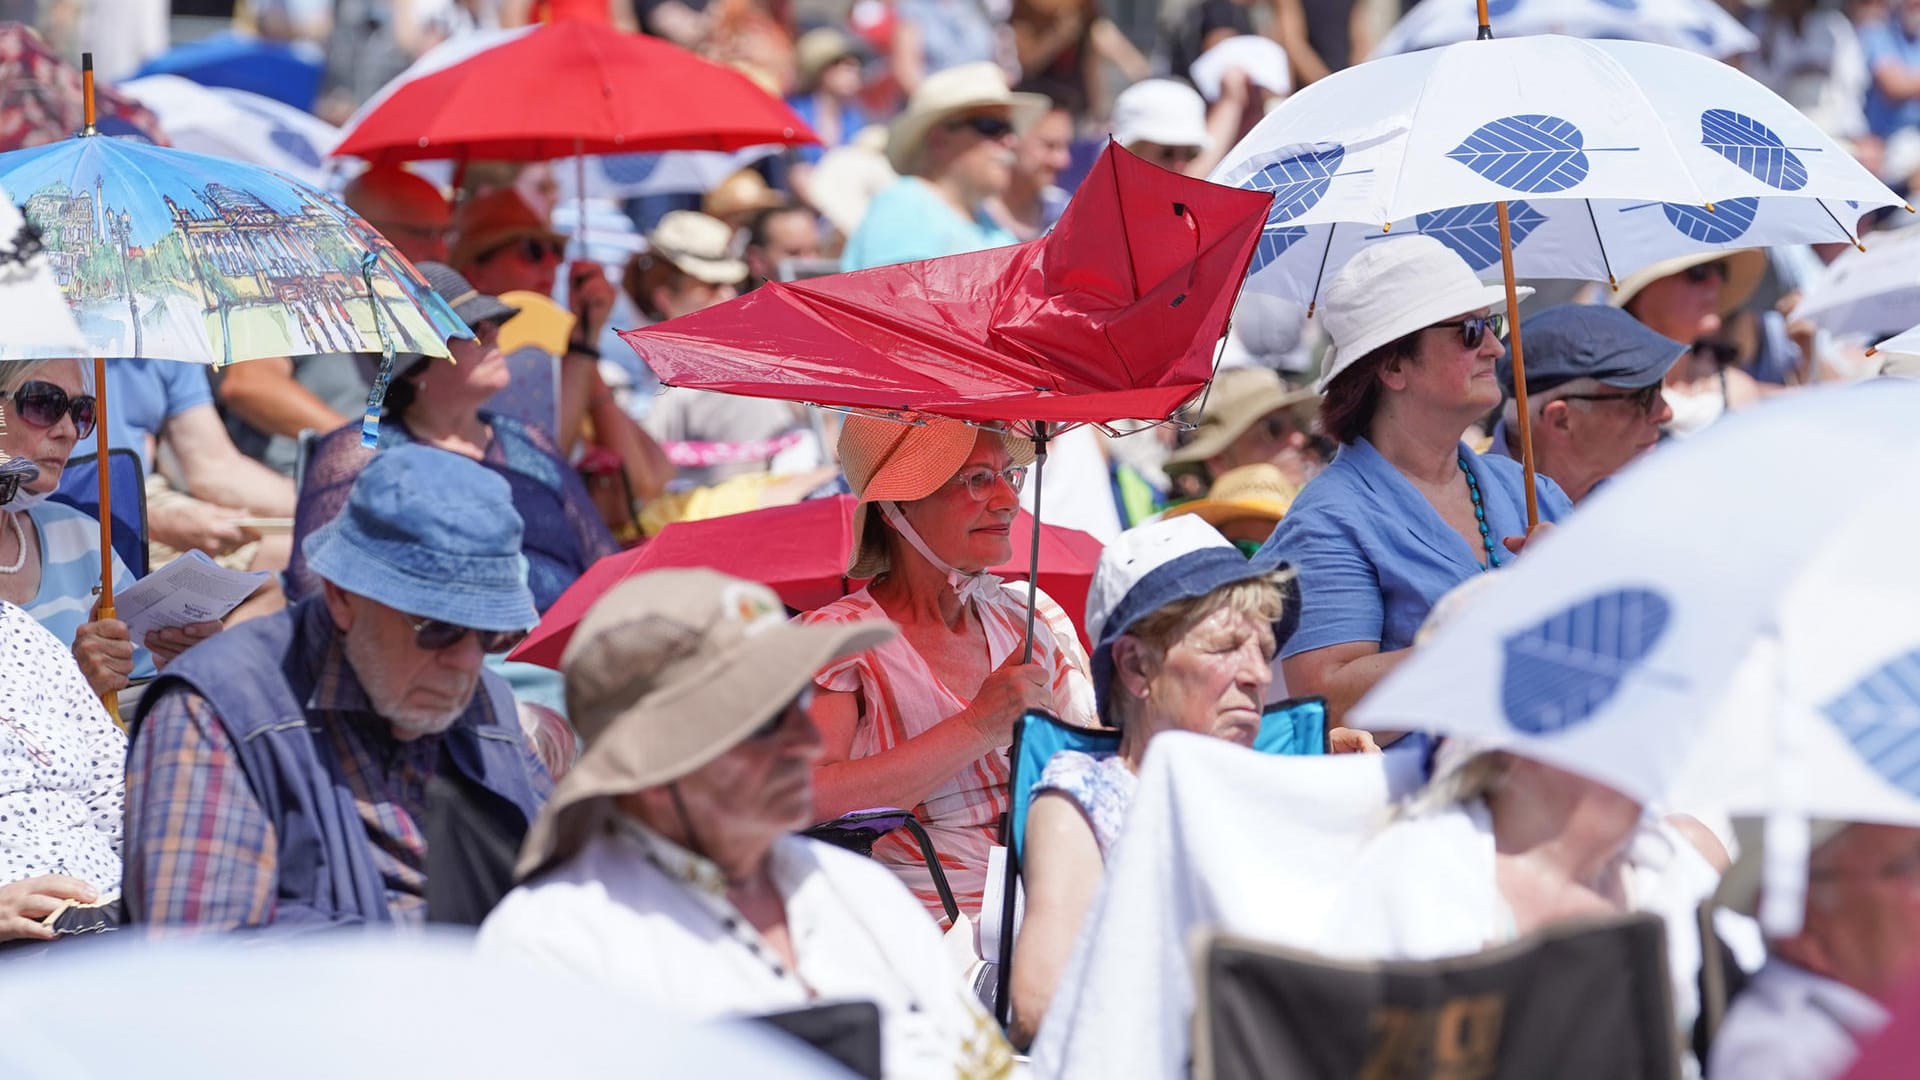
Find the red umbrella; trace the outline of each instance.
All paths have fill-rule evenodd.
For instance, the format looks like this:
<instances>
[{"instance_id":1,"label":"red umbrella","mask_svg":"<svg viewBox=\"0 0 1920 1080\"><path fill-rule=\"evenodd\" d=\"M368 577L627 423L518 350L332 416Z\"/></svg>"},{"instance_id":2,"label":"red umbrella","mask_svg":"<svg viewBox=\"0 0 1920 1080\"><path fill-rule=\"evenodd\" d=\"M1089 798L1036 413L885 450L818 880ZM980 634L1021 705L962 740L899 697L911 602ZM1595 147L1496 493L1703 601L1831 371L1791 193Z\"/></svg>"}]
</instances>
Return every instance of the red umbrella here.
<instances>
[{"instance_id":1,"label":"red umbrella","mask_svg":"<svg viewBox=\"0 0 1920 1080\"><path fill-rule=\"evenodd\" d=\"M864 409L918 411L969 421L1074 423L1167 418L1202 390L1272 201L1270 194L1227 188L1164 170L1110 144L1049 236L1025 244L790 283L772 283L726 304L622 335L666 384Z\"/></svg>"},{"instance_id":2,"label":"red umbrella","mask_svg":"<svg viewBox=\"0 0 1920 1080\"><path fill-rule=\"evenodd\" d=\"M600 21L566 17L530 30L493 34L476 45L460 41L428 55L389 85L350 123L334 153L383 162L446 158L534 161L572 156L697 149L729 151L755 145L816 143L813 132L787 105L740 73L656 38L622 32Z\"/></svg>"},{"instance_id":3,"label":"red umbrella","mask_svg":"<svg viewBox=\"0 0 1920 1080\"><path fill-rule=\"evenodd\" d=\"M794 609L812 610L842 597L857 584L844 577L855 499L845 495L741 514L669 525L656 537L638 548L600 559L555 601L532 633L509 657L555 669L575 627L589 607L617 583L641 572L668 567L703 566L764 583ZM1043 562L1040 586L1070 614L1077 628L1081 622L1092 575L1103 547L1097 539L1080 531L1049 525L1039 530ZM1010 538L1016 546L1031 541L1033 518L1022 509L1013 523ZM1029 567L1010 562L991 571L1011 579L1026 579Z\"/></svg>"}]
</instances>

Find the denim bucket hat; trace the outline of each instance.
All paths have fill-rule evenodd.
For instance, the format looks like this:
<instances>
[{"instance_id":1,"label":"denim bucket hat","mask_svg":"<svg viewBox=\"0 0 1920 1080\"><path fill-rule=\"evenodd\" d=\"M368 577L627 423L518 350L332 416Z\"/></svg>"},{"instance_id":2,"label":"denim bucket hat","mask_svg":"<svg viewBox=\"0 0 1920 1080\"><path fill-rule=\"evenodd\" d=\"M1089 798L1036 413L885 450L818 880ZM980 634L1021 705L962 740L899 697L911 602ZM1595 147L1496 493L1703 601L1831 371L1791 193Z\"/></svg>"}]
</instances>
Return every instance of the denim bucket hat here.
<instances>
[{"instance_id":1,"label":"denim bucket hat","mask_svg":"<svg viewBox=\"0 0 1920 1080\"><path fill-rule=\"evenodd\" d=\"M461 455L414 443L379 452L359 474L339 515L305 539L301 549L313 572L336 586L405 613L483 631L525 630L538 622L521 551L523 523L512 504L510 487L502 477Z\"/></svg>"},{"instance_id":2,"label":"denim bucket hat","mask_svg":"<svg viewBox=\"0 0 1920 1080\"><path fill-rule=\"evenodd\" d=\"M1158 520L1124 532L1102 552L1090 588L1085 630L1095 644L1091 657L1092 678L1101 717L1111 723L1109 687L1113 673L1112 644L1140 621L1172 603L1201 597L1227 586L1287 572L1289 568L1270 544L1249 560L1216 529L1196 515L1184 515ZM1283 586L1285 604L1280 622L1275 626L1277 644L1284 645L1299 616L1297 587L1289 576Z\"/></svg>"}]
</instances>

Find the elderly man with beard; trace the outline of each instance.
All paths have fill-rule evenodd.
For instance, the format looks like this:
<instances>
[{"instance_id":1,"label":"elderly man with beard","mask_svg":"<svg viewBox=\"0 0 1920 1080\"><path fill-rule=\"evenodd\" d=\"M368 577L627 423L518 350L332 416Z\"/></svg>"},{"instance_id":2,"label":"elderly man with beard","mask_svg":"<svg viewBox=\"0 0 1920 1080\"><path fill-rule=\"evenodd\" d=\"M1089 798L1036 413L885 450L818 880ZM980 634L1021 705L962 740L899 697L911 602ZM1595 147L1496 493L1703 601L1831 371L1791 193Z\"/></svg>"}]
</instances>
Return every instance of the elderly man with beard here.
<instances>
[{"instance_id":1,"label":"elderly man with beard","mask_svg":"<svg viewBox=\"0 0 1920 1080\"><path fill-rule=\"evenodd\" d=\"M307 539L302 550L325 590L279 614L247 624L184 656L148 691L136 720L128 767L124 894L131 920L199 930L308 929L357 924L418 925L426 921L428 788L486 806L507 832L525 833L551 784L521 732L510 692L482 666L484 655L509 650L537 620L521 553L522 524L504 479L463 456L409 444L380 453L356 479L343 513Z\"/></svg>"}]
</instances>

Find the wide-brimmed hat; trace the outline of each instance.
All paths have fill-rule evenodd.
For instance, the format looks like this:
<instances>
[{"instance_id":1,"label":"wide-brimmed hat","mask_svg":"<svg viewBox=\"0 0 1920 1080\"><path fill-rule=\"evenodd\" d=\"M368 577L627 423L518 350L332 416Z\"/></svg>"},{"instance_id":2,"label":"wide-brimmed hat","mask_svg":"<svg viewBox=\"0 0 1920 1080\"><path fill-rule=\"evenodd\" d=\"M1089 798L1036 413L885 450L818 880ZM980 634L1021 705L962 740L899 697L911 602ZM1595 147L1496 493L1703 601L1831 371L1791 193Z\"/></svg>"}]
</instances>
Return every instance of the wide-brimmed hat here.
<instances>
[{"instance_id":1,"label":"wide-brimmed hat","mask_svg":"<svg viewBox=\"0 0 1920 1080\"><path fill-rule=\"evenodd\" d=\"M647 237L650 250L655 257L663 259L695 279L712 284L737 284L745 280L749 271L745 262L734 256L732 249L734 230L723 221L697 211L677 210L666 213Z\"/></svg>"},{"instance_id":2,"label":"wide-brimmed hat","mask_svg":"<svg viewBox=\"0 0 1920 1080\"><path fill-rule=\"evenodd\" d=\"M1462 257L1433 237L1416 234L1368 242L1326 285L1319 306L1331 342L1317 388L1323 393L1332 380L1360 359L1406 335L1446 319L1483 308L1503 311L1508 300L1504 286L1483 284ZM1531 296L1534 290L1524 286L1517 289L1518 300Z\"/></svg>"},{"instance_id":3,"label":"wide-brimmed hat","mask_svg":"<svg viewBox=\"0 0 1920 1080\"><path fill-rule=\"evenodd\" d=\"M1102 551L1090 588L1084 629L1095 645L1091 655L1092 679L1101 717L1110 717L1113 643L1142 620L1170 604L1201 597L1232 584L1268 577L1289 569L1270 545L1250 560L1212 526L1195 515L1168 517L1124 532ZM1289 596L1275 635L1297 619L1297 601Z\"/></svg>"},{"instance_id":4,"label":"wide-brimmed hat","mask_svg":"<svg viewBox=\"0 0 1920 1080\"><path fill-rule=\"evenodd\" d=\"M1661 335L1619 308L1594 304L1561 304L1536 312L1521 323L1528 393L1539 393L1583 377L1612 386L1637 390L1661 382L1671 367L1690 350L1688 346ZM1515 395L1511 350L1496 361L1496 375L1508 397Z\"/></svg>"},{"instance_id":5,"label":"wide-brimmed hat","mask_svg":"<svg viewBox=\"0 0 1920 1080\"><path fill-rule=\"evenodd\" d=\"M790 202L786 195L770 187L755 168L742 168L729 175L703 197L700 211L708 216L724 222L738 214L750 214L763 210L789 206Z\"/></svg>"},{"instance_id":6,"label":"wide-brimmed hat","mask_svg":"<svg viewBox=\"0 0 1920 1080\"><path fill-rule=\"evenodd\" d=\"M1215 480L1205 497L1177 504L1164 511L1162 518L1167 519L1183 515L1195 515L1217 529L1231 522L1253 519L1275 524L1283 519L1298 491L1277 466L1267 463L1255 463L1228 470Z\"/></svg>"},{"instance_id":7,"label":"wide-brimmed hat","mask_svg":"<svg viewBox=\"0 0 1920 1080\"><path fill-rule=\"evenodd\" d=\"M853 579L872 578L889 568L883 526L876 524L870 504L879 500L906 502L928 497L956 475L971 453L982 429L959 421L907 413L897 420L857 414L848 417L839 435L838 456L849 486L858 500L854 512L847 575ZM1030 440L1005 432L1000 434L1010 459L1017 465L1031 464L1035 455Z\"/></svg>"},{"instance_id":8,"label":"wide-brimmed hat","mask_svg":"<svg viewBox=\"0 0 1920 1080\"><path fill-rule=\"evenodd\" d=\"M512 188L500 188L464 201L455 211L453 226L455 238L447 261L452 265L465 266L484 255L515 241L528 238L541 238L564 251L567 236L556 231Z\"/></svg>"},{"instance_id":9,"label":"wide-brimmed hat","mask_svg":"<svg viewBox=\"0 0 1920 1080\"><path fill-rule=\"evenodd\" d=\"M539 622L522 555L523 521L513 505L510 485L497 473L459 454L417 444L404 444L377 453L355 479L340 514L306 538L301 548L311 572L340 588L405 613L484 631L526 630Z\"/></svg>"},{"instance_id":10,"label":"wide-brimmed hat","mask_svg":"<svg viewBox=\"0 0 1920 1080\"><path fill-rule=\"evenodd\" d=\"M804 33L794 44L797 84L802 91L811 91L827 68L840 61L850 59L863 60L866 52L857 39L836 27L820 27Z\"/></svg>"},{"instance_id":11,"label":"wide-brimmed hat","mask_svg":"<svg viewBox=\"0 0 1920 1080\"><path fill-rule=\"evenodd\" d=\"M520 309L504 302L497 297L479 292L457 271L445 264L436 262L425 262L417 265L417 269L433 289L471 329L488 320L504 322L518 314Z\"/></svg>"},{"instance_id":12,"label":"wide-brimmed hat","mask_svg":"<svg viewBox=\"0 0 1920 1080\"><path fill-rule=\"evenodd\" d=\"M1175 467L1203 463L1226 449L1255 423L1278 409L1291 409L1301 430L1308 430L1320 397L1312 388L1289 388L1276 372L1262 367L1241 367L1219 370L1208 391L1190 441L1167 457L1166 465Z\"/></svg>"},{"instance_id":13,"label":"wide-brimmed hat","mask_svg":"<svg viewBox=\"0 0 1920 1080\"><path fill-rule=\"evenodd\" d=\"M1724 317L1738 310L1751 296L1766 273L1768 261L1764 252L1755 248L1728 251L1700 251L1655 263L1631 274L1620 281L1608 300L1610 306L1623 308L1643 289L1654 282L1698 266L1721 262L1726 266L1720 292L1718 313Z\"/></svg>"},{"instance_id":14,"label":"wide-brimmed hat","mask_svg":"<svg viewBox=\"0 0 1920 1080\"><path fill-rule=\"evenodd\" d=\"M928 76L912 94L904 110L890 125L886 153L891 166L900 174L912 173L929 131L937 124L960 112L989 107L1006 107L1012 110L1012 121L1016 131L1022 131L1046 112L1049 103L1043 95L1012 92L1001 68L990 60L952 66Z\"/></svg>"},{"instance_id":15,"label":"wide-brimmed hat","mask_svg":"<svg viewBox=\"0 0 1920 1080\"><path fill-rule=\"evenodd\" d=\"M1113 140L1124 148L1140 142L1149 142L1164 146L1192 146L1207 150L1213 144L1206 125L1206 104L1200 93L1185 83L1170 79L1145 79L1126 88L1113 100L1111 128Z\"/></svg>"},{"instance_id":16,"label":"wide-brimmed hat","mask_svg":"<svg viewBox=\"0 0 1920 1080\"><path fill-rule=\"evenodd\" d=\"M802 693L821 669L837 659L875 647L899 632L894 624L880 620L810 626L788 621L781 599L766 586L700 568L654 570L622 581L594 603L577 627L562 657L569 719L587 745L583 756L564 778L530 828L517 868L523 878L576 848L592 816L574 812L589 801L628 794L681 779L739 745Z\"/></svg>"}]
</instances>

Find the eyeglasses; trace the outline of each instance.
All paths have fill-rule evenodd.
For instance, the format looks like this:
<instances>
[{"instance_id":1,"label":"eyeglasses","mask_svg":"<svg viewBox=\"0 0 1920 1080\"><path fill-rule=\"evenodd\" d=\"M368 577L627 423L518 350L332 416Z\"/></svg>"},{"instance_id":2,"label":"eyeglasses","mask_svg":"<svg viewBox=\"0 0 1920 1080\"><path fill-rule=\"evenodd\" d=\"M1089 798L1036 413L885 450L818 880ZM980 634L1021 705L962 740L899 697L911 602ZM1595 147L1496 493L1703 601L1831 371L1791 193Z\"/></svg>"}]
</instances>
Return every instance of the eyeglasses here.
<instances>
[{"instance_id":1,"label":"eyeglasses","mask_svg":"<svg viewBox=\"0 0 1920 1080\"><path fill-rule=\"evenodd\" d=\"M1296 429L1295 425L1288 419L1282 416L1270 416L1263 419L1260 423L1260 427L1268 439L1276 442L1283 441L1293 434Z\"/></svg>"},{"instance_id":2,"label":"eyeglasses","mask_svg":"<svg viewBox=\"0 0 1920 1080\"><path fill-rule=\"evenodd\" d=\"M1148 159L1171 164L1185 165L1198 159L1202 150L1197 146L1176 146L1155 144L1147 153L1140 155Z\"/></svg>"},{"instance_id":3,"label":"eyeglasses","mask_svg":"<svg viewBox=\"0 0 1920 1080\"><path fill-rule=\"evenodd\" d=\"M947 125L951 130L968 129L987 139L1001 139L1013 134L1015 130L1013 123L1006 118L989 114L977 114L954 120Z\"/></svg>"},{"instance_id":4,"label":"eyeglasses","mask_svg":"<svg viewBox=\"0 0 1920 1080\"><path fill-rule=\"evenodd\" d=\"M512 253L529 262L541 263L550 259L557 261L563 257L564 248L543 238L528 237L496 249L492 254Z\"/></svg>"},{"instance_id":5,"label":"eyeglasses","mask_svg":"<svg viewBox=\"0 0 1920 1080\"><path fill-rule=\"evenodd\" d=\"M1728 279L1727 263L1722 259L1711 262L1689 267L1682 272L1689 283L1700 284L1717 277L1722 283Z\"/></svg>"},{"instance_id":6,"label":"eyeglasses","mask_svg":"<svg viewBox=\"0 0 1920 1080\"><path fill-rule=\"evenodd\" d=\"M440 620L422 617L405 616L413 632L415 646L423 651L440 652L462 643L469 634L477 635L482 652L495 656L510 651L528 636L528 630L496 631L483 631Z\"/></svg>"},{"instance_id":7,"label":"eyeglasses","mask_svg":"<svg viewBox=\"0 0 1920 1080\"><path fill-rule=\"evenodd\" d=\"M49 382L34 380L22 384L18 389L0 397L12 397L17 406L17 414L28 423L40 428L53 428L64 415L72 418L78 439L84 439L93 433L97 418L95 397L90 395L69 396L63 388Z\"/></svg>"},{"instance_id":8,"label":"eyeglasses","mask_svg":"<svg viewBox=\"0 0 1920 1080\"><path fill-rule=\"evenodd\" d=\"M789 719L797 711L804 716L809 712L813 696L811 688L804 691L747 736L748 741L767 741L776 736L786 725Z\"/></svg>"},{"instance_id":9,"label":"eyeglasses","mask_svg":"<svg viewBox=\"0 0 1920 1080\"><path fill-rule=\"evenodd\" d=\"M1662 396L1663 390L1661 384L1656 384L1636 390L1613 393L1579 394L1566 394L1558 400L1575 401L1628 401L1640 413L1649 414L1656 408Z\"/></svg>"},{"instance_id":10,"label":"eyeglasses","mask_svg":"<svg viewBox=\"0 0 1920 1080\"><path fill-rule=\"evenodd\" d=\"M28 462L18 459L0 460L0 506L10 502L18 493L21 486L25 481L37 477L38 471Z\"/></svg>"},{"instance_id":11,"label":"eyeglasses","mask_svg":"<svg viewBox=\"0 0 1920 1080\"><path fill-rule=\"evenodd\" d=\"M1739 354L1737 346L1727 342L1702 339L1694 343L1694 351L1711 357L1718 365L1723 367L1732 365L1738 360Z\"/></svg>"},{"instance_id":12,"label":"eyeglasses","mask_svg":"<svg viewBox=\"0 0 1920 1080\"><path fill-rule=\"evenodd\" d=\"M994 494L994 485L997 480L1003 481L1017 497L1023 489L1028 470L1028 466L1013 466L997 471L983 466L957 474L949 483L953 485L965 487L973 501L984 502Z\"/></svg>"},{"instance_id":13,"label":"eyeglasses","mask_svg":"<svg viewBox=\"0 0 1920 1080\"><path fill-rule=\"evenodd\" d=\"M1429 328L1458 328L1463 346L1469 349L1477 349L1489 334L1496 338L1504 336L1506 325L1506 315L1499 313L1483 316L1470 316L1460 320L1430 324Z\"/></svg>"}]
</instances>

